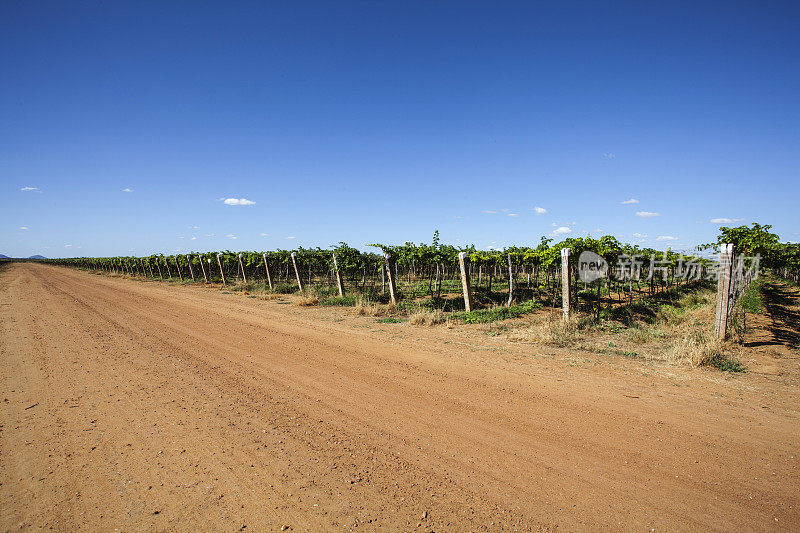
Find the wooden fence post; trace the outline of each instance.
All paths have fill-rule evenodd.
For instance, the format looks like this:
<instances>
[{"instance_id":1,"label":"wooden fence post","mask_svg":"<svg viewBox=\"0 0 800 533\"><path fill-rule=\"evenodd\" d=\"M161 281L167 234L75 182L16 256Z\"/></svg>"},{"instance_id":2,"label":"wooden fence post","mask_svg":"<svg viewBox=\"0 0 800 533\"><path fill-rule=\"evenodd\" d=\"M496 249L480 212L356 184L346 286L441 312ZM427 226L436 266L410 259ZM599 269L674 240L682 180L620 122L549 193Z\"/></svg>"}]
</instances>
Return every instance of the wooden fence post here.
<instances>
[{"instance_id":1,"label":"wooden fence post","mask_svg":"<svg viewBox=\"0 0 800 533\"><path fill-rule=\"evenodd\" d=\"M469 261L466 256L466 252L461 251L458 255L461 276L463 296L465 305L466 312L471 312L472 308L472 302L471 283L469 269Z\"/></svg>"},{"instance_id":2,"label":"wooden fence post","mask_svg":"<svg viewBox=\"0 0 800 533\"><path fill-rule=\"evenodd\" d=\"M333 253L333 261L336 278L337 286L340 298L344 296L345 292L342 275L338 267L336 255Z\"/></svg>"},{"instance_id":3,"label":"wooden fence post","mask_svg":"<svg viewBox=\"0 0 800 533\"><path fill-rule=\"evenodd\" d=\"M385 253L385 266L388 279L389 290L390 294L390 300L393 305L397 303L396 287L395 280L396 273L393 268L394 260L389 253Z\"/></svg>"},{"instance_id":4,"label":"wooden fence post","mask_svg":"<svg viewBox=\"0 0 800 533\"><path fill-rule=\"evenodd\" d=\"M188 254L187 257L187 262L191 277L191 278L193 282L195 281L195 277L193 271L191 263L191 254Z\"/></svg>"},{"instance_id":5,"label":"wooden fence post","mask_svg":"<svg viewBox=\"0 0 800 533\"><path fill-rule=\"evenodd\" d=\"M204 279L204 283L208 283L208 277L207 277L202 255L199 255L199 261ZM210 269L209 267L209 271L210 273Z\"/></svg>"},{"instance_id":6,"label":"wooden fence post","mask_svg":"<svg viewBox=\"0 0 800 533\"><path fill-rule=\"evenodd\" d=\"M570 287L571 283L570 260L570 248L562 248L561 251L562 267L561 265L562 273L562 307L564 320L568 320L570 313Z\"/></svg>"},{"instance_id":7,"label":"wooden fence post","mask_svg":"<svg viewBox=\"0 0 800 533\"><path fill-rule=\"evenodd\" d=\"M263 252L263 259L265 268L266 276L269 288L271 290L273 289L273 285L270 272L269 269L267 259L267 254Z\"/></svg>"},{"instance_id":8,"label":"wooden fence post","mask_svg":"<svg viewBox=\"0 0 800 533\"><path fill-rule=\"evenodd\" d=\"M299 290L302 294L303 290L303 286L301 277L299 273L299 271L296 260L296 254L297 253L293 252L291 254L291 258L296 275L297 283L298 281Z\"/></svg>"},{"instance_id":9,"label":"wooden fence post","mask_svg":"<svg viewBox=\"0 0 800 533\"><path fill-rule=\"evenodd\" d=\"M181 281L181 282L183 281L182 276L182 275L179 264L177 254L175 257L176 268L178 272L179 278Z\"/></svg>"},{"instance_id":10,"label":"wooden fence post","mask_svg":"<svg viewBox=\"0 0 800 533\"><path fill-rule=\"evenodd\" d=\"M248 283L247 282L246 276L242 260L242 254L238 254L238 260L239 266L241 270L244 283Z\"/></svg>"},{"instance_id":11,"label":"wooden fence post","mask_svg":"<svg viewBox=\"0 0 800 533\"><path fill-rule=\"evenodd\" d=\"M218 265L221 273L222 283L224 287L226 284L224 273L222 266L221 259L221 254L217 254L217 257Z\"/></svg>"},{"instance_id":12,"label":"wooden fence post","mask_svg":"<svg viewBox=\"0 0 800 533\"><path fill-rule=\"evenodd\" d=\"M212 264L211 258L207 258L207 269L209 280L211 277L212 273L211 262Z\"/></svg>"},{"instance_id":13,"label":"wooden fence post","mask_svg":"<svg viewBox=\"0 0 800 533\"><path fill-rule=\"evenodd\" d=\"M508 263L509 279L509 294L507 303L507 307L511 306L513 299L514 286L512 261L511 254L507 254Z\"/></svg>"},{"instance_id":14,"label":"wooden fence post","mask_svg":"<svg viewBox=\"0 0 800 533\"><path fill-rule=\"evenodd\" d=\"M733 250L733 244L722 244L719 256L717 296L715 318L715 332L718 339L723 340L726 338L727 331L729 296L731 277Z\"/></svg>"}]
</instances>

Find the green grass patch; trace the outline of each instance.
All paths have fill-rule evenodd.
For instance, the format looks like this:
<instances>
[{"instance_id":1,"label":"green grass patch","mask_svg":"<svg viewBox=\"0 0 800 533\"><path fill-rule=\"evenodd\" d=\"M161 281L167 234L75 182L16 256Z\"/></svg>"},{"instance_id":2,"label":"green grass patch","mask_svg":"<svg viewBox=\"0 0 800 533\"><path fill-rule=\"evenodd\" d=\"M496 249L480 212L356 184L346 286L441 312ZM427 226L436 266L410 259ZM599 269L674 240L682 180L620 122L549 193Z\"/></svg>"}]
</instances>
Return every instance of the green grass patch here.
<instances>
[{"instance_id":1,"label":"green grass patch","mask_svg":"<svg viewBox=\"0 0 800 533\"><path fill-rule=\"evenodd\" d=\"M485 323L514 318L536 311L542 307L541 302L530 301L522 304L506 307L498 307L467 312L464 311L452 313L449 318L469 324L480 323Z\"/></svg>"},{"instance_id":2,"label":"green grass patch","mask_svg":"<svg viewBox=\"0 0 800 533\"><path fill-rule=\"evenodd\" d=\"M726 372L741 373L745 373L746 369L738 359L734 359L727 357L722 354L720 354L709 360L708 365Z\"/></svg>"},{"instance_id":3,"label":"green grass patch","mask_svg":"<svg viewBox=\"0 0 800 533\"><path fill-rule=\"evenodd\" d=\"M355 295L347 294L342 297L337 296L325 298L321 300L321 305L326 306L340 306L344 307L351 306L355 306L357 299Z\"/></svg>"},{"instance_id":4,"label":"green grass patch","mask_svg":"<svg viewBox=\"0 0 800 533\"><path fill-rule=\"evenodd\" d=\"M376 322L381 323L400 323L406 321L403 319L391 317L384 317L386 318L381 318L376 320Z\"/></svg>"},{"instance_id":5,"label":"green grass patch","mask_svg":"<svg viewBox=\"0 0 800 533\"><path fill-rule=\"evenodd\" d=\"M290 294L294 293L298 291L298 287L294 285L287 283L279 283L274 286L273 292L279 294Z\"/></svg>"},{"instance_id":6,"label":"green grass patch","mask_svg":"<svg viewBox=\"0 0 800 533\"><path fill-rule=\"evenodd\" d=\"M750 285L741 297L740 302L742 307L746 312L758 314L763 313L765 308L761 290L761 279L755 279Z\"/></svg>"}]
</instances>

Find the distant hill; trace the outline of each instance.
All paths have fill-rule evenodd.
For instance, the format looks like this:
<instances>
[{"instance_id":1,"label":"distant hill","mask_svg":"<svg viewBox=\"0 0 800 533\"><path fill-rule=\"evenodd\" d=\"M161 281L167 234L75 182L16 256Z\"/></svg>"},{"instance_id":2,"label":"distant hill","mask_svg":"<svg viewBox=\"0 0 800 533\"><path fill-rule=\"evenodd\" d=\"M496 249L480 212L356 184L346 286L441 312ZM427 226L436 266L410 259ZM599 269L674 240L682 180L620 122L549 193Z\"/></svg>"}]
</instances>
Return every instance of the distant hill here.
<instances>
[{"instance_id":1,"label":"distant hill","mask_svg":"<svg viewBox=\"0 0 800 533\"><path fill-rule=\"evenodd\" d=\"M1 254L0 255L0 259L8 259L9 257L5 255Z\"/></svg>"},{"instance_id":2,"label":"distant hill","mask_svg":"<svg viewBox=\"0 0 800 533\"><path fill-rule=\"evenodd\" d=\"M44 256L40 255L33 255L28 258L29 259L48 259Z\"/></svg>"}]
</instances>

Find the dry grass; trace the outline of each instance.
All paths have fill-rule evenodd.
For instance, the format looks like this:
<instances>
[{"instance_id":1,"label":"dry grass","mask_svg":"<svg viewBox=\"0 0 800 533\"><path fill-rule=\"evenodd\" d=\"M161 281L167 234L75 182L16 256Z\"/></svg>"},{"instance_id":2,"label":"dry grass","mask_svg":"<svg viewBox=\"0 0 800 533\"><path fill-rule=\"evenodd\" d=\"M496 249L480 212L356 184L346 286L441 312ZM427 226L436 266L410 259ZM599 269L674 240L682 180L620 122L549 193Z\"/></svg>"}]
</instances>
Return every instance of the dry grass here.
<instances>
[{"instance_id":1,"label":"dry grass","mask_svg":"<svg viewBox=\"0 0 800 533\"><path fill-rule=\"evenodd\" d=\"M704 328L694 328L684 334L674 341L666 355L666 361L672 364L687 365L695 367L709 364L722 354L722 342L716 338L712 329L703 327Z\"/></svg>"},{"instance_id":2,"label":"dry grass","mask_svg":"<svg viewBox=\"0 0 800 533\"><path fill-rule=\"evenodd\" d=\"M373 316L371 317L382 316L385 312L385 308L380 305L363 298L364 297L358 297L354 309L355 313L360 316Z\"/></svg>"},{"instance_id":3,"label":"dry grass","mask_svg":"<svg viewBox=\"0 0 800 533\"><path fill-rule=\"evenodd\" d=\"M619 354L644 360L662 361L671 364L696 367L711 364L723 358L723 343L717 340L713 330L714 308L714 294L707 293L687 295L674 307L665 306L651 324L641 322L627 328L618 323L592 324L587 318L577 319L573 318L566 322L549 314L536 315L524 326L512 329L508 334L508 340L560 347L567 347L599 353Z\"/></svg>"},{"instance_id":4,"label":"dry grass","mask_svg":"<svg viewBox=\"0 0 800 533\"><path fill-rule=\"evenodd\" d=\"M560 318L554 318L549 315L546 317L541 317L535 320L526 327L515 330L509 337L509 341L524 342L528 342L545 345L563 347L575 346L578 342L579 338L578 332L579 328L579 321L573 318L566 321Z\"/></svg>"},{"instance_id":5,"label":"dry grass","mask_svg":"<svg viewBox=\"0 0 800 533\"><path fill-rule=\"evenodd\" d=\"M295 305L305 307L314 306L319 303L319 297L315 294L302 294L295 303Z\"/></svg>"},{"instance_id":6,"label":"dry grass","mask_svg":"<svg viewBox=\"0 0 800 533\"><path fill-rule=\"evenodd\" d=\"M430 311L420 309L410 315L409 322L414 325L432 326L438 324L444 323L446 319L444 313L439 310Z\"/></svg>"}]
</instances>

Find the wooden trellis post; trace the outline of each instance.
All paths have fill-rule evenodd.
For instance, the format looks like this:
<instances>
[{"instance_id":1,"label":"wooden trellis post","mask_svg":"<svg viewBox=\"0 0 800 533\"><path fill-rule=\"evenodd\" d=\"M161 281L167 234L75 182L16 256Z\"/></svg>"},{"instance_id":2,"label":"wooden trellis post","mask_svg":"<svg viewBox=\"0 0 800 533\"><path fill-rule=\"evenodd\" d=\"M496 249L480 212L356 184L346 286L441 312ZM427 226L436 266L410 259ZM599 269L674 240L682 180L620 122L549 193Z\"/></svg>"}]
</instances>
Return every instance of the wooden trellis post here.
<instances>
[{"instance_id":1,"label":"wooden trellis post","mask_svg":"<svg viewBox=\"0 0 800 533\"><path fill-rule=\"evenodd\" d=\"M248 283L247 282L246 276L242 260L242 254L238 254L238 260L239 266L241 270L244 283Z\"/></svg>"},{"instance_id":2,"label":"wooden trellis post","mask_svg":"<svg viewBox=\"0 0 800 533\"><path fill-rule=\"evenodd\" d=\"M513 270L511 254L507 254L508 263L509 281L509 293L508 297L507 306L510 307L512 303L513 299L514 287Z\"/></svg>"},{"instance_id":3,"label":"wooden trellis post","mask_svg":"<svg viewBox=\"0 0 800 533\"><path fill-rule=\"evenodd\" d=\"M333 262L335 273L337 286L340 298L344 296L345 292L342 275L338 266L337 262L337 258L335 254L333 254Z\"/></svg>"},{"instance_id":4,"label":"wooden trellis post","mask_svg":"<svg viewBox=\"0 0 800 533\"><path fill-rule=\"evenodd\" d=\"M458 255L462 285L462 289L466 311L471 313L472 307L472 298L469 267L469 261L466 256L466 252L460 252Z\"/></svg>"},{"instance_id":5,"label":"wooden trellis post","mask_svg":"<svg viewBox=\"0 0 800 533\"><path fill-rule=\"evenodd\" d=\"M715 332L718 339L724 340L727 333L727 328L729 305L729 293L730 289L733 251L733 244L722 244L719 256L717 296L715 318Z\"/></svg>"},{"instance_id":6,"label":"wooden trellis post","mask_svg":"<svg viewBox=\"0 0 800 533\"><path fill-rule=\"evenodd\" d=\"M175 257L176 269L178 272L179 278L181 281L181 282L183 281L179 263L177 255Z\"/></svg>"},{"instance_id":7,"label":"wooden trellis post","mask_svg":"<svg viewBox=\"0 0 800 533\"><path fill-rule=\"evenodd\" d=\"M221 273L222 283L224 287L226 284L224 273L222 266L221 259L221 254L217 254L217 257L218 265Z\"/></svg>"},{"instance_id":8,"label":"wooden trellis post","mask_svg":"<svg viewBox=\"0 0 800 533\"><path fill-rule=\"evenodd\" d=\"M204 279L204 283L208 283L208 276L207 278L205 267L203 263L203 257L199 255L199 261Z\"/></svg>"},{"instance_id":9,"label":"wooden trellis post","mask_svg":"<svg viewBox=\"0 0 800 533\"><path fill-rule=\"evenodd\" d=\"M190 273L191 278L193 282L195 281L195 277L193 271L191 263L191 254L187 255L187 262Z\"/></svg>"},{"instance_id":10,"label":"wooden trellis post","mask_svg":"<svg viewBox=\"0 0 800 533\"><path fill-rule=\"evenodd\" d=\"M396 272L393 267L394 265L394 260L389 253L385 253L385 266L388 279L389 290L390 294L390 300L392 304L397 304L396 286L395 282Z\"/></svg>"},{"instance_id":11,"label":"wooden trellis post","mask_svg":"<svg viewBox=\"0 0 800 533\"><path fill-rule=\"evenodd\" d=\"M266 274L266 278L268 283L269 289L271 290L273 289L273 285L270 272L268 265L267 258L267 254L265 253L264 252L263 257L264 265Z\"/></svg>"},{"instance_id":12,"label":"wooden trellis post","mask_svg":"<svg viewBox=\"0 0 800 533\"><path fill-rule=\"evenodd\" d=\"M295 273L298 284L299 290L302 294L303 290L303 286L302 281L297 264L296 258L296 254L297 253L293 252L291 254L291 258Z\"/></svg>"},{"instance_id":13,"label":"wooden trellis post","mask_svg":"<svg viewBox=\"0 0 800 533\"><path fill-rule=\"evenodd\" d=\"M570 283L571 279L570 264L570 248L562 248L561 251L562 267L561 265L562 273L562 308L564 320L568 320L570 312Z\"/></svg>"}]
</instances>

